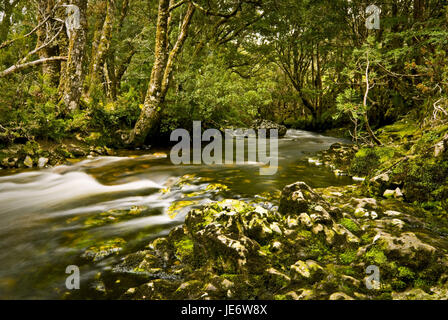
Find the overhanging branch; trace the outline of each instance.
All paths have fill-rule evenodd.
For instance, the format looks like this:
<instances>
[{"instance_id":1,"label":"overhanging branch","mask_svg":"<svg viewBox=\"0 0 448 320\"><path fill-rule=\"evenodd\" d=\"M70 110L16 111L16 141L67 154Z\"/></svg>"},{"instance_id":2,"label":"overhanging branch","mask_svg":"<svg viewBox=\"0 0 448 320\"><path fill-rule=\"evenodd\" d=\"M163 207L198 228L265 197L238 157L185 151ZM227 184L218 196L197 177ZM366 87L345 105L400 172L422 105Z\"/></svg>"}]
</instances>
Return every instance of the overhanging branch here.
<instances>
[{"instance_id":1,"label":"overhanging branch","mask_svg":"<svg viewBox=\"0 0 448 320\"><path fill-rule=\"evenodd\" d=\"M1 72L0 73L0 78L4 77L10 74L26 68L31 67L45 63L55 61L66 61L67 57L60 56L56 56L54 57L44 58L29 62L17 65L14 65Z\"/></svg>"}]
</instances>

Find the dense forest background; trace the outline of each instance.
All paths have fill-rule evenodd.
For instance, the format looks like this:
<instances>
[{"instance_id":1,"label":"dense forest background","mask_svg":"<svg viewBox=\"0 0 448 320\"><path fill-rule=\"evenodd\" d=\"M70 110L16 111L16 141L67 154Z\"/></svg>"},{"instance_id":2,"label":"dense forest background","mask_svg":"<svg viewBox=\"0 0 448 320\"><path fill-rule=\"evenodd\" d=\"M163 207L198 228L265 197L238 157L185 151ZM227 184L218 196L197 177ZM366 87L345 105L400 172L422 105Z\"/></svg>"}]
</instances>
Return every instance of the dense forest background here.
<instances>
[{"instance_id":1,"label":"dense forest background","mask_svg":"<svg viewBox=\"0 0 448 320\"><path fill-rule=\"evenodd\" d=\"M447 92L448 4L443 0L364 1L360 0L223 0L219 1L201 0L73 0L69 1L45 0L1 0L0 5L0 142L3 146L37 140L54 141L75 137L90 144L118 147L137 145L149 140L166 141L174 128L191 128L193 120L201 120L204 127L220 128L235 126L249 126L255 118L269 119L290 127L317 130L347 126L354 140L382 144L371 130L411 115L420 126L443 120L447 114L448 98ZM365 25L367 7L373 3L382 9L380 30L368 30ZM69 4L79 7L79 25L71 26L65 21L72 13Z\"/></svg>"}]
</instances>

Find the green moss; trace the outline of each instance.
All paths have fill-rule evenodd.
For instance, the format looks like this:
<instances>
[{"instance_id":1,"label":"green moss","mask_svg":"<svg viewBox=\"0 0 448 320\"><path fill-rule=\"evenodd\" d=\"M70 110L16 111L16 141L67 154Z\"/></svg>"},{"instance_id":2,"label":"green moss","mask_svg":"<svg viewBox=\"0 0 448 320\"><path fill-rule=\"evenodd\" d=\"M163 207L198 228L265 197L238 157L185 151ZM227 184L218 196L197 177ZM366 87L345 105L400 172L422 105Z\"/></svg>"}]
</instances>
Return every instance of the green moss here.
<instances>
[{"instance_id":1,"label":"green moss","mask_svg":"<svg viewBox=\"0 0 448 320\"><path fill-rule=\"evenodd\" d=\"M271 253L270 249L270 245L268 244L260 247L260 251L265 254L269 257L273 254Z\"/></svg>"},{"instance_id":2,"label":"green moss","mask_svg":"<svg viewBox=\"0 0 448 320\"><path fill-rule=\"evenodd\" d=\"M420 278L419 278L414 281L414 287L423 289L423 290L427 291L431 286L430 281L429 283L426 279Z\"/></svg>"},{"instance_id":3,"label":"green moss","mask_svg":"<svg viewBox=\"0 0 448 320\"><path fill-rule=\"evenodd\" d=\"M326 244L325 240L322 240L317 237L314 237L310 242L309 246L308 247L308 253L311 259L312 259L316 260L320 262L325 261L330 261L334 260L335 256L335 252L332 251L330 247Z\"/></svg>"},{"instance_id":4,"label":"green moss","mask_svg":"<svg viewBox=\"0 0 448 320\"><path fill-rule=\"evenodd\" d=\"M398 268L399 276L401 278L407 280L411 280L415 278L415 273L407 267L402 266Z\"/></svg>"},{"instance_id":5,"label":"green moss","mask_svg":"<svg viewBox=\"0 0 448 320\"><path fill-rule=\"evenodd\" d=\"M219 275L223 278L228 280L232 282L234 282L239 279L240 275L236 274L224 273L223 274Z\"/></svg>"},{"instance_id":6,"label":"green moss","mask_svg":"<svg viewBox=\"0 0 448 320\"><path fill-rule=\"evenodd\" d=\"M174 219L176 216L183 208L197 204L197 201L177 201L170 205L167 212L170 218Z\"/></svg>"},{"instance_id":7,"label":"green moss","mask_svg":"<svg viewBox=\"0 0 448 320\"><path fill-rule=\"evenodd\" d=\"M350 264L355 261L357 256L356 254L356 250L350 249L347 250L339 255L339 260L340 258L341 263L346 264Z\"/></svg>"},{"instance_id":8,"label":"green moss","mask_svg":"<svg viewBox=\"0 0 448 320\"><path fill-rule=\"evenodd\" d=\"M400 280L393 280L391 284L393 290L400 291L402 291L406 289L408 285L404 281Z\"/></svg>"},{"instance_id":9,"label":"green moss","mask_svg":"<svg viewBox=\"0 0 448 320\"><path fill-rule=\"evenodd\" d=\"M366 252L365 257L369 263L371 263L381 265L387 263L387 258L383 251L376 247L374 247L369 250L369 251Z\"/></svg>"},{"instance_id":10,"label":"green moss","mask_svg":"<svg viewBox=\"0 0 448 320\"><path fill-rule=\"evenodd\" d=\"M378 146L376 147L369 147L360 149L355 155L354 159L352 160L351 165L349 170L350 174L354 175L367 176L373 171L379 168L383 165L388 165L389 162L394 159L403 156L403 151L399 150L396 146Z\"/></svg>"},{"instance_id":11,"label":"green moss","mask_svg":"<svg viewBox=\"0 0 448 320\"><path fill-rule=\"evenodd\" d=\"M359 226L352 220L348 218L343 218L338 222L350 231L354 233L359 232L360 230Z\"/></svg>"},{"instance_id":12,"label":"green moss","mask_svg":"<svg viewBox=\"0 0 448 320\"><path fill-rule=\"evenodd\" d=\"M368 234L370 233L366 233L362 235L360 239L361 239L361 243L364 244L369 244L373 241L374 235Z\"/></svg>"},{"instance_id":13,"label":"green moss","mask_svg":"<svg viewBox=\"0 0 448 320\"><path fill-rule=\"evenodd\" d=\"M357 277L358 275L357 271L353 268L349 266L341 266L339 269L342 274L350 276Z\"/></svg>"},{"instance_id":14,"label":"green moss","mask_svg":"<svg viewBox=\"0 0 448 320\"><path fill-rule=\"evenodd\" d=\"M394 140L398 139L399 140L406 138L413 137L419 134L420 132L419 126L414 122L408 121L400 121L395 123L391 125L386 126L381 129L380 132L379 138L383 140L390 140L390 139Z\"/></svg>"},{"instance_id":15,"label":"green moss","mask_svg":"<svg viewBox=\"0 0 448 320\"><path fill-rule=\"evenodd\" d=\"M175 253L177 257L181 260L184 260L192 255L194 250L194 242L190 239L186 237L181 240L174 243Z\"/></svg>"}]
</instances>

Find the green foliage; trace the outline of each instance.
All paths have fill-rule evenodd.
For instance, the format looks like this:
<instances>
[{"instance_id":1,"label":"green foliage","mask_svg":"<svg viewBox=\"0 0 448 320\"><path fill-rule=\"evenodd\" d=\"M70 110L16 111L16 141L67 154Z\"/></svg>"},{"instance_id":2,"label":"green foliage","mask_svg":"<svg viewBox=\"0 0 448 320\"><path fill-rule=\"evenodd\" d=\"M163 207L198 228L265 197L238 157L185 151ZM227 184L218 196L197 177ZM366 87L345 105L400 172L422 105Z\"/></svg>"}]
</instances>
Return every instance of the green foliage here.
<instances>
[{"instance_id":1,"label":"green foliage","mask_svg":"<svg viewBox=\"0 0 448 320\"><path fill-rule=\"evenodd\" d=\"M349 170L352 175L356 175L365 176L369 175L373 170L378 168L382 163L388 163L390 159L393 159L400 156L401 154L396 148L383 146L381 147L368 147L360 149L355 155L354 159L352 160L351 165Z\"/></svg>"},{"instance_id":2,"label":"green foliage","mask_svg":"<svg viewBox=\"0 0 448 320\"><path fill-rule=\"evenodd\" d=\"M272 102L271 91L271 85L268 79L245 79L225 68L224 63L221 58L212 55L205 58L198 72L190 69L179 74L177 78L177 92L172 91L168 96L161 127L161 133L167 133L176 128L190 128L194 120L202 120L204 126L214 127L219 129L231 126L239 127L250 125L253 119L257 117L259 109L267 108Z\"/></svg>"},{"instance_id":3,"label":"green foliage","mask_svg":"<svg viewBox=\"0 0 448 320\"><path fill-rule=\"evenodd\" d=\"M339 118L343 114L348 114L348 115L352 121L359 121L366 110L365 109L361 102L361 97L358 91L351 88L348 88L338 95L336 99L337 107L338 114L334 115L335 119Z\"/></svg>"}]
</instances>

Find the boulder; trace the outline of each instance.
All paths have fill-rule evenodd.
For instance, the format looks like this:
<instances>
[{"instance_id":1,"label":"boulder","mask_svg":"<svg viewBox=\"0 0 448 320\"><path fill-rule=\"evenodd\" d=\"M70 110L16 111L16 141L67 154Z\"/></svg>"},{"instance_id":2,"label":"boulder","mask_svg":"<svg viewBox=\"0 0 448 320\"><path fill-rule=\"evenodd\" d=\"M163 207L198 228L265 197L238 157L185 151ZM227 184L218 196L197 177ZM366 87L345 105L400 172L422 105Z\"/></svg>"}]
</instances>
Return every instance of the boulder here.
<instances>
[{"instance_id":1,"label":"boulder","mask_svg":"<svg viewBox=\"0 0 448 320\"><path fill-rule=\"evenodd\" d=\"M283 215L298 215L309 210L313 204L324 203L324 201L320 195L318 194L304 182L296 182L296 183L289 185L284 188L282 192L280 201L279 212Z\"/></svg>"},{"instance_id":2,"label":"boulder","mask_svg":"<svg viewBox=\"0 0 448 320\"><path fill-rule=\"evenodd\" d=\"M49 159L44 157L40 157L38 160L38 167L40 168L44 168L47 164L49 160Z\"/></svg>"},{"instance_id":3,"label":"boulder","mask_svg":"<svg viewBox=\"0 0 448 320\"><path fill-rule=\"evenodd\" d=\"M268 120L264 120L258 119L259 120L255 120L252 126L253 129L257 130L261 129L265 129L267 130L266 134L269 138L270 130L274 129L278 130L278 136L279 138L285 136L288 129L284 126Z\"/></svg>"},{"instance_id":4,"label":"boulder","mask_svg":"<svg viewBox=\"0 0 448 320\"><path fill-rule=\"evenodd\" d=\"M390 234L384 231L380 231L375 238L377 239L376 244L380 246L388 258L401 261L404 264L411 265L417 267L423 267L432 263L436 257L436 248L421 241L414 233L410 232L401 233L400 235L396 236Z\"/></svg>"},{"instance_id":5,"label":"boulder","mask_svg":"<svg viewBox=\"0 0 448 320\"><path fill-rule=\"evenodd\" d=\"M383 197L388 198L402 199L403 198L403 194L400 188L396 188L395 190L385 190L384 194L383 192Z\"/></svg>"},{"instance_id":6,"label":"boulder","mask_svg":"<svg viewBox=\"0 0 448 320\"><path fill-rule=\"evenodd\" d=\"M24 161L24 165L29 168L32 168L33 166L33 161L31 157L30 156L26 156L25 160Z\"/></svg>"},{"instance_id":7,"label":"boulder","mask_svg":"<svg viewBox=\"0 0 448 320\"><path fill-rule=\"evenodd\" d=\"M354 300L353 298L342 292L337 292L330 295L329 300Z\"/></svg>"}]
</instances>

